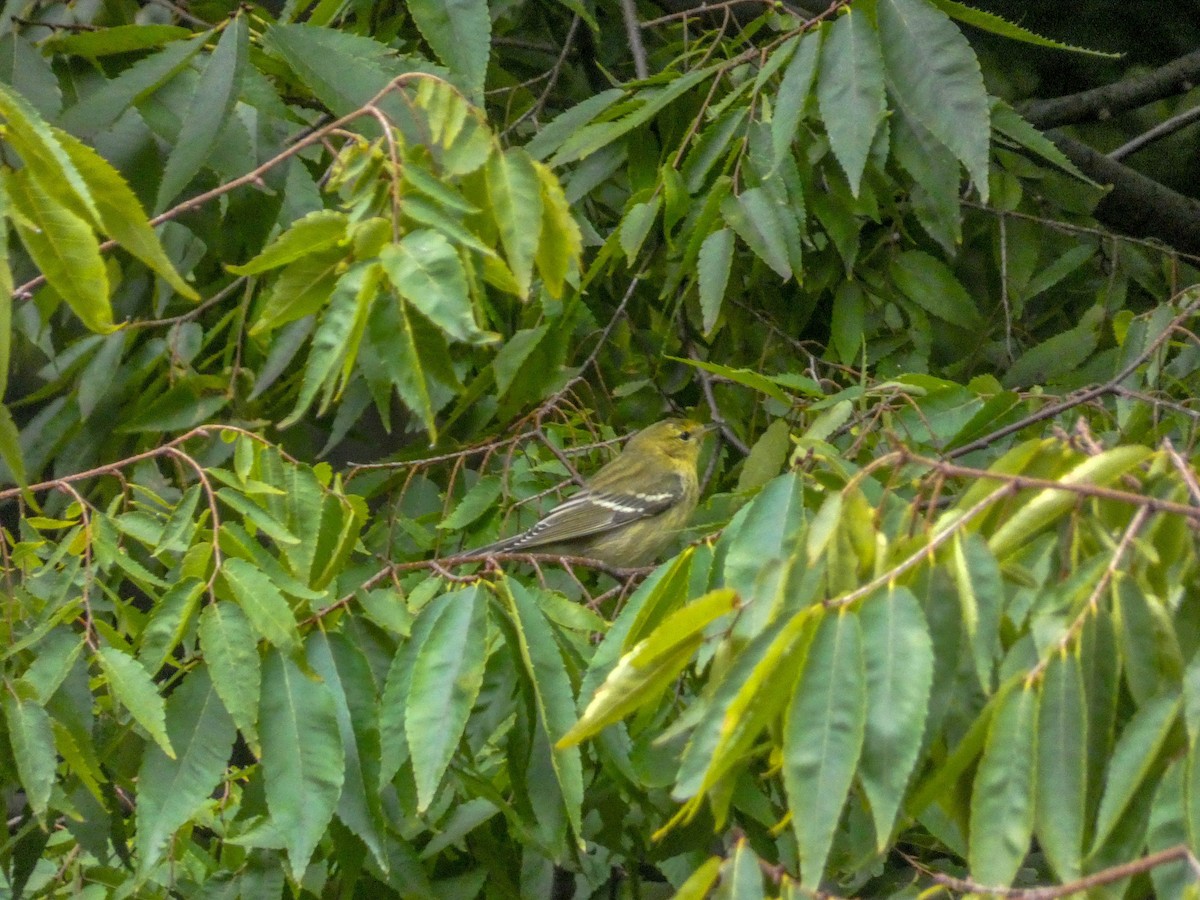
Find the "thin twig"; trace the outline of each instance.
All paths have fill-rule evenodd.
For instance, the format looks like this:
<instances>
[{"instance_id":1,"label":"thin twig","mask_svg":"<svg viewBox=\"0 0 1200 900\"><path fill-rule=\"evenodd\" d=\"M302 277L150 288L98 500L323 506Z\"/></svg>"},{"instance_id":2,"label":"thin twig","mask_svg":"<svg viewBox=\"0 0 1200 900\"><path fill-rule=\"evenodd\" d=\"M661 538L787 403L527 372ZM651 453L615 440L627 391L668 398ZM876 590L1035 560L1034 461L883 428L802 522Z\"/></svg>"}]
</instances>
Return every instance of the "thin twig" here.
<instances>
[{"instance_id":1,"label":"thin twig","mask_svg":"<svg viewBox=\"0 0 1200 900\"><path fill-rule=\"evenodd\" d=\"M1097 610L1100 598L1121 566L1125 555L1149 515L1149 510L1142 506L1134 513L1110 559L1079 614L1071 623L1062 636L1050 651L1044 655L1026 675L1025 684L1030 687L1037 681L1055 654L1066 649L1082 629L1087 617Z\"/></svg>"},{"instance_id":2,"label":"thin twig","mask_svg":"<svg viewBox=\"0 0 1200 900\"><path fill-rule=\"evenodd\" d=\"M1110 393L1160 349L1178 325L1193 315L1200 306L1200 294L1185 306L1179 314L1149 344L1115 375L1106 382L1080 391L1058 402L1053 403L1012 423L948 452L947 458L956 458L989 446L995 441L1021 430L1032 424L1051 418L1073 408Z\"/></svg>"},{"instance_id":3,"label":"thin twig","mask_svg":"<svg viewBox=\"0 0 1200 900\"><path fill-rule=\"evenodd\" d=\"M1107 154L1110 159L1118 161L1152 143L1200 120L1200 104L1172 117L1134 138Z\"/></svg>"},{"instance_id":4,"label":"thin twig","mask_svg":"<svg viewBox=\"0 0 1200 900\"><path fill-rule=\"evenodd\" d=\"M957 878L930 869L908 854L899 852L910 864L935 882L954 891L1004 898L1008 900L1054 900L1076 894L1081 894L1094 888L1113 883L1173 862L1184 861L1196 872L1198 867L1197 861L1187 846L1182 844L1128 862L1116 865L1066 883L1050 887L1018 888L987 886L968 879Z\"/></svg>"},{"instance_id":5,"label":"thin twig","mask_svg":"<svg viewBox=\"0 0 1200 900\"><path fill-rule=\"evenodd\" d=\"M649 77L649 71L646 51L641 37L635 2L635 0L621 0L622 15L631 54L633 58L635 74L638 80L643 80Z\"/></svg>"}]
</instances>

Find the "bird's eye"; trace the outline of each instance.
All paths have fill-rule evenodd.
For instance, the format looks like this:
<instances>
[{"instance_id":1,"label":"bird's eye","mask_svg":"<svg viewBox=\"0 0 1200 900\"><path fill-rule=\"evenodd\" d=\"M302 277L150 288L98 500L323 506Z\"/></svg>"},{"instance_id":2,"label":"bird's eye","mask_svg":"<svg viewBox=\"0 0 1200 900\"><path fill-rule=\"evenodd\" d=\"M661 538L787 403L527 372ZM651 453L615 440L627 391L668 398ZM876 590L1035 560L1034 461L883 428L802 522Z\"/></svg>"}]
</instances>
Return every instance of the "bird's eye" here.
<instances>
[{"instance_id":1,"label":"bird's eye","mask_svg":"<svg viewBox=\"0 0 1200 900\"><path fill-rule=\"evenodd\" d=\"M692 435L691 431L685 429L680 431L678 436L680 440L686 441L691 439Z\"/></svg>"}]
</instances>

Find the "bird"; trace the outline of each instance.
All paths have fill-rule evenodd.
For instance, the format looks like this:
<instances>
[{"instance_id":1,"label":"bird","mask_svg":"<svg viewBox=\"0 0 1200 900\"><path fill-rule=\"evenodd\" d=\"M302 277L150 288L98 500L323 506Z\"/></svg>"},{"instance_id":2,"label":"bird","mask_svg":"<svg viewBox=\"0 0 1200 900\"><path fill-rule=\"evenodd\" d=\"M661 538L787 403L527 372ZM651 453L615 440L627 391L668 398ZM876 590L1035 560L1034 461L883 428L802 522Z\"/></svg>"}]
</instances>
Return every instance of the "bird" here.
<instances>
[{"instance_id":1,"label":"bird","mask_svg":"<svg viewBox=\"0 0 1200 900\"><path fill-rule=\"evenodd\" d=\"M667 418L639 431L629 440L622 452L587 480L582 490L558 505L525 532L468 552L472 557L506 553L532 552L589 558L614 568L633 568L652 564L687 522L698 503L699 491L697 464L702 438L717 425L705 426L689 419Z\"/></svg>"}]
</instances>

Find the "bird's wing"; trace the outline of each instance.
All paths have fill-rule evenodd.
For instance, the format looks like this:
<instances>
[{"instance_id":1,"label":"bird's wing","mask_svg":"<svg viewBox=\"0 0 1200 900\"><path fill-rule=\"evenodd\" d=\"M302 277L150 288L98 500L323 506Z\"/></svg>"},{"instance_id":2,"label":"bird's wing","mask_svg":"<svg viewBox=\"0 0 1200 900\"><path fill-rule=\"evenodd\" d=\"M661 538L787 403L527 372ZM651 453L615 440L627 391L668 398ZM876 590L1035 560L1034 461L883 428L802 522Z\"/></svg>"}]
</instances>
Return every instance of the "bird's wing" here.
<instances>
[{"instance_id":1,"label":"bird's wing","mask_svg":"<svg viewBox=\"0 0 1200 900\"><path fill-rule=\"evenodd\" d=\"M659 514L678 502L684 491L683 479L677 477L662 480L656 489L647 491L584 490L556 507L526 532L485 548L493 552L525 549L579 539L607 531L637 520Z\"/></svg>"}]
</instances>

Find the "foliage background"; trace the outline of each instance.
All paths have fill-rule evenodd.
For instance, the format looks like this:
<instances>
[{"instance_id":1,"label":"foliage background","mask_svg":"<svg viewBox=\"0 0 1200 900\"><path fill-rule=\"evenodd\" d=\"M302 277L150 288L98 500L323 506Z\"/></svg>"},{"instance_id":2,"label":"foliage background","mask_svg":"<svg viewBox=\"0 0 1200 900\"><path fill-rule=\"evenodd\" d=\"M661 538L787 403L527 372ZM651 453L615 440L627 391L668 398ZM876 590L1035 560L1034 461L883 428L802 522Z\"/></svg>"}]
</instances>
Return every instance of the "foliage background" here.
<instances>
[{"instance_id":1,"label":"foliage background","mask_svg":"<svg viewBox=\"0 0 1200 900\"><path fill-rule=\"evenodd\" d=\"M7 2L0 13L0 375L4 600L0 761L9 819L0 855L6 891L23 896L910 896L991 889L1016 897L1194 894L1200 831L1196 424L1196 280L1195 25L1185 15L1150 41L1135 9L1093 19L1044 4L893 0L682 6L571 0L232 3ZM611 453L619 437L672 412L722 423L703 460L706 498L677 554L650 573L533 556L493 562L449 557L526 525ZM1134 150L1127 143L1158 124L1171 134Z\"/></svg>"}]
</instances>

